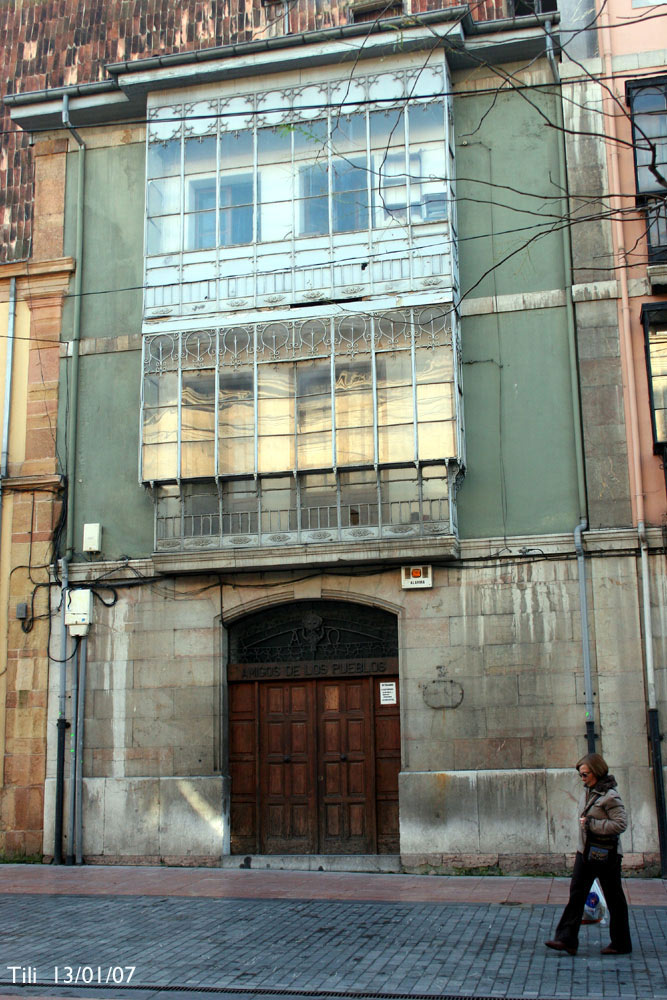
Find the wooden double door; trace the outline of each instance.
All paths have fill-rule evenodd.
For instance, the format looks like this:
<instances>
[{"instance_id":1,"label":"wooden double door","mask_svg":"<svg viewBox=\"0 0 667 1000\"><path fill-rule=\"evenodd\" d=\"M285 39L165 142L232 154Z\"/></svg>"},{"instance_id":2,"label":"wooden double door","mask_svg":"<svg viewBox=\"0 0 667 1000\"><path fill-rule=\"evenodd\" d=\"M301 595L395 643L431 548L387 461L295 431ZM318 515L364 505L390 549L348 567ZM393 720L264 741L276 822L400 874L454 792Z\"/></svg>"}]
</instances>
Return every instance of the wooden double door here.
<instances>
[{"instance_id":1,"label":"wooden double door","mask_svg":"<svg viewBox=\"0 0 667 1000\"><path fill-rule=\"evenodd\" d=\"M242 682L230 684L230 715L231 832L233 853L300 854L396 853L398 849L398 775L400 768L400 735L397 677L362 676L358 677Z\"/></svg>"}]
</instances>

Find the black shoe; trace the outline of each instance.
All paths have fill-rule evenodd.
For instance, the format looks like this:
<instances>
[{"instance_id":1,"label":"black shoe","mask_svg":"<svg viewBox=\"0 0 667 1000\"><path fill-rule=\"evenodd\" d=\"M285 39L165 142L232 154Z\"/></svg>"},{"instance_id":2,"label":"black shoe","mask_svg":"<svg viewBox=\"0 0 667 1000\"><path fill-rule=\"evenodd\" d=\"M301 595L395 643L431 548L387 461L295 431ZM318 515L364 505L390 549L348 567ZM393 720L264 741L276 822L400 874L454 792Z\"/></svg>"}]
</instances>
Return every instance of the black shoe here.
<instances>
[{"instance_id":1,"label":"black shoe","mask_svg":"<svg viewBox=\"0 0 667 1000\"><path fill-rule=\"evenodd\" d=\"M567 946L564 942L557 940L550 940L545 942L546 946L554 950L567 952L570 955L574 956L577 952L577 947L572 948Z\"/></svg>"},{"instance_id":2,"label":"black shoe","mask_svg":"<svg viewBox=\"0 0 667 1000\"><path fill-rule=\"evenodd\" d=\"M610 945L600 950L600 955L619 955L630 954L632 951L632 949L618 949L614 947Z\"/></svg>"}]
</instances>

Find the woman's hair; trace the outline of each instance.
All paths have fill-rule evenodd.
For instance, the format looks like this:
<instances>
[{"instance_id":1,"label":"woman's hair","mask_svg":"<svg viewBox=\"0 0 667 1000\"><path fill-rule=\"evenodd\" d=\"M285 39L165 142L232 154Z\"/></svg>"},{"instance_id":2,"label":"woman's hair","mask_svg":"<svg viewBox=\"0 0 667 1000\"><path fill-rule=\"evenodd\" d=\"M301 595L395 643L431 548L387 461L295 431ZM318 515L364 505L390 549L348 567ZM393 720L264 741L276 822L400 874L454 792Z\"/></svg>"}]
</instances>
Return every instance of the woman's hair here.
<instances>
[{"instance_id":1,"label":"woman's hair","mask_svg":"<svg viewBox=\"0 0 667 1000\"><path fill-rule=\"evenodd\" d=\"M575 767L578 772L582 765L586 765L590 771L594 774L597 779L604 777L608 774L608 766L602 755L595 753L591 753L584 756L576 763Z\"/></svg>"}]
</instances>

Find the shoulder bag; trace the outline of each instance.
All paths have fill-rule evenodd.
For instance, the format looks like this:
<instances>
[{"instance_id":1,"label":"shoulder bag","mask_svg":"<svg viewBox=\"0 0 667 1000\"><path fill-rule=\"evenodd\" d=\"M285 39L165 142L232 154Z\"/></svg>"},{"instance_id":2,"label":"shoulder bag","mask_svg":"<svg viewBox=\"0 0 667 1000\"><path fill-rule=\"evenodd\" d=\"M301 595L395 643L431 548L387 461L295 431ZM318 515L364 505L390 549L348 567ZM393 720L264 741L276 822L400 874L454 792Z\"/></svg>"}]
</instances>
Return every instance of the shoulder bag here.
<instances>
[{"instance_id":1,"label":"shoulder bag","mask_svg":"<svg viewBox=\"0 0 667 1000\"><path fill-rule=\"evenodd\" d=\"M615 834L611 835L593 834L589 831L587 831L584 854L584 859L589 862L600 864L605 864L609 863L615 859L617 854L619 837ZM601 796L598 795L587 805L582 814L583 817Z\"/></svg>"}]
</instances>

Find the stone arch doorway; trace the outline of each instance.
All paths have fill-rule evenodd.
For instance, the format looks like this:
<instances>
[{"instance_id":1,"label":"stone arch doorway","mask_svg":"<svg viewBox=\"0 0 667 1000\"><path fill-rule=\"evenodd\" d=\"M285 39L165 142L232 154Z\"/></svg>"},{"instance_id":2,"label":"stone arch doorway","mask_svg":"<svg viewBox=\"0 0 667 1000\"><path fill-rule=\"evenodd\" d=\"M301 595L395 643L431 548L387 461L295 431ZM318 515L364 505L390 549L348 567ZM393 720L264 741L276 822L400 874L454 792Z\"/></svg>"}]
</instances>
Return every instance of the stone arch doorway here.
<instances>
[{"instance_id":1,"label":"stone arch doorway","mask_svg":"<svg viewBox=\"0 0 667 1000\"><path fill-rule=\"evenodd\" d=\"M248 615L230 626L227 674L229 694L229 771L231 779L231 852L247 854L353 854L398 852L398 775L400 768L400 736L397 619L387 611L354 603L322 600L292 602Z\"/></svg>"}]
</instances>

